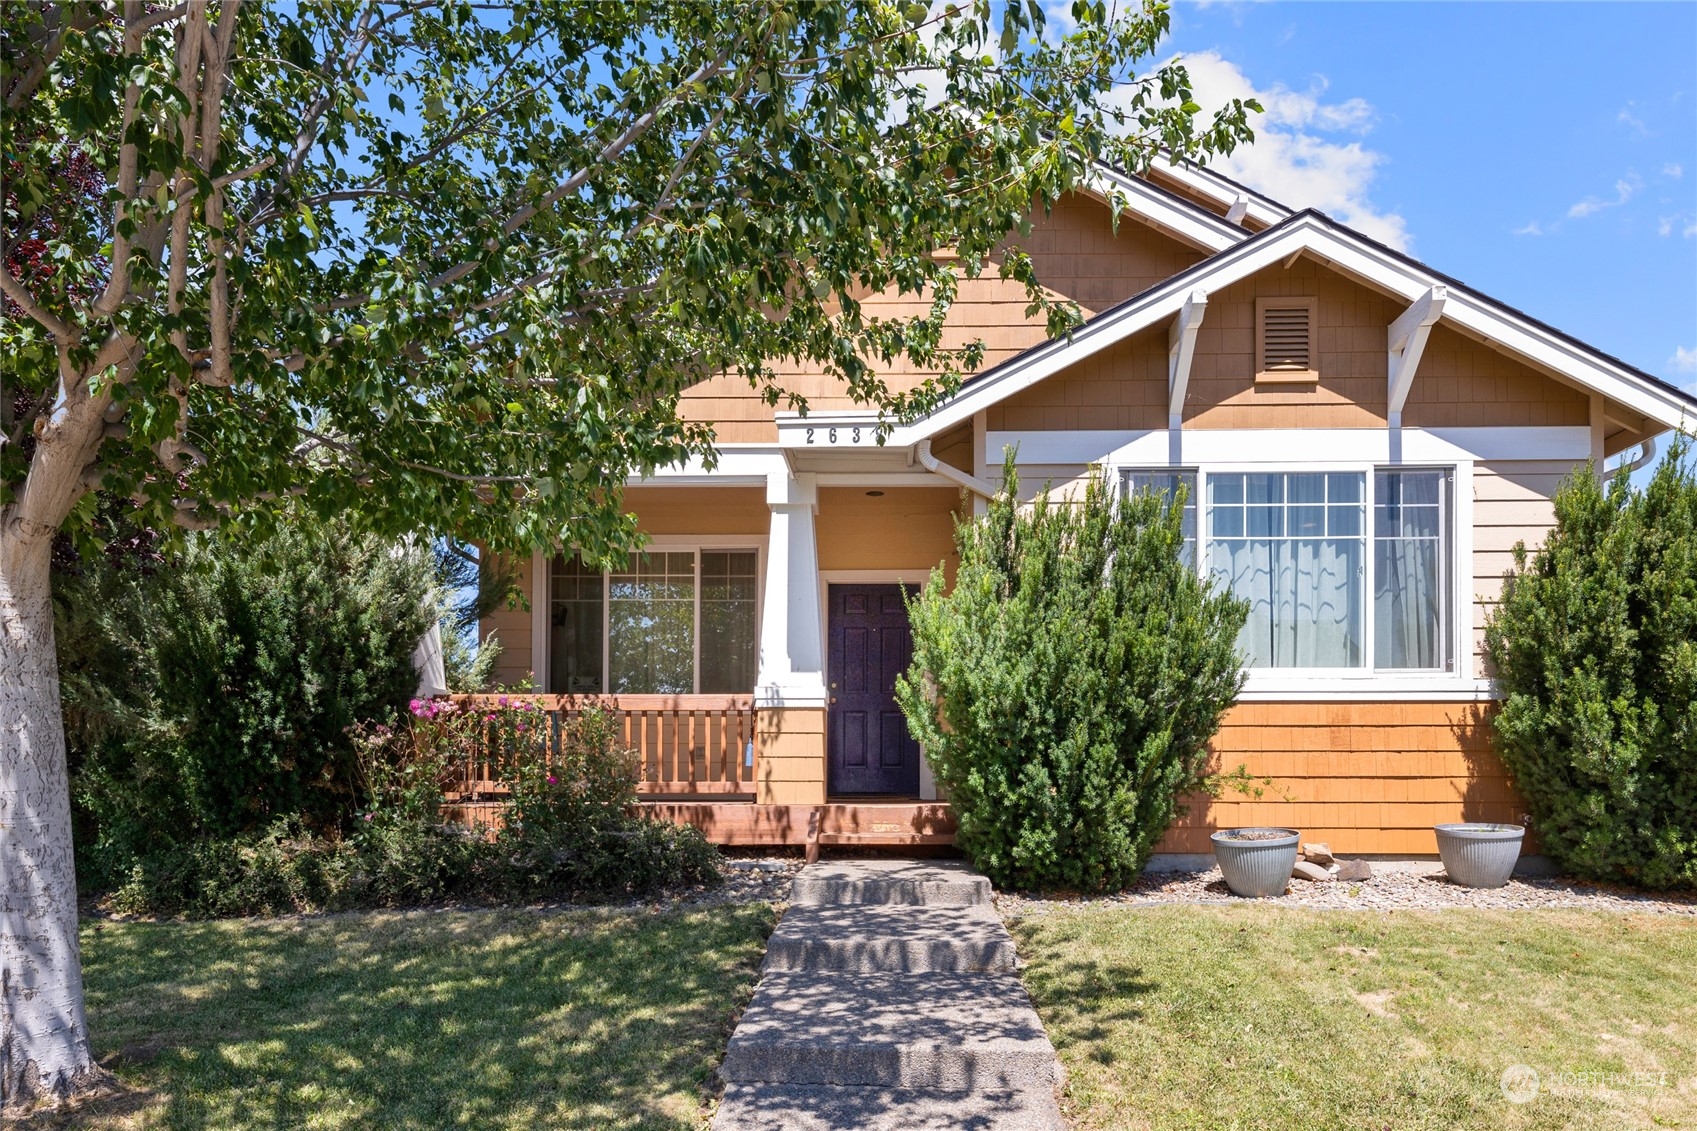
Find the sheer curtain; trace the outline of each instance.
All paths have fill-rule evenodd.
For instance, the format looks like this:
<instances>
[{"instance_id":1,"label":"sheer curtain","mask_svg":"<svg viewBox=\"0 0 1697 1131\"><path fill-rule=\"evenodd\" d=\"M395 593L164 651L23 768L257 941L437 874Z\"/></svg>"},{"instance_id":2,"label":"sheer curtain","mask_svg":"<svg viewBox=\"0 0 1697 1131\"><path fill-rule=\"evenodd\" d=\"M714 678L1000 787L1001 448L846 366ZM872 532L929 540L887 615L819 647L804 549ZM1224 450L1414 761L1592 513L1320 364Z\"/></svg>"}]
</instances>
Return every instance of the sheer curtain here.
<instances>
[{"instance_id":1,"label":"sheer curtain","mask_svg":"<svg viewBox=\"0 0 1697 1131\"><path fill-rule=\"evenodd\" d=\"M1440 470L1377 472L1375 479L1375 594L1374 605L1375 667L1389 669L1439 669L1447 664L1447 637L1444 595L1446 574L1444 549L1448 518L1448 473Z\"/></svg>"},{"instance_id":2,"label":"sheer curtain","mask_svg":"<svg viewBox=\"0 0 1697 1131\"><path fill-rule=\"evenodd\" d=\"M1210 570L1233 594L1249 602L1250 613L1239 642L1249 666L1272 668L1355 667L1363 665L1363 584L1365 547L1364 476L1359 473L1247 473L1211 475L1208 480L1210 540L1207 553Z\"/></svg>"}]
</instances>

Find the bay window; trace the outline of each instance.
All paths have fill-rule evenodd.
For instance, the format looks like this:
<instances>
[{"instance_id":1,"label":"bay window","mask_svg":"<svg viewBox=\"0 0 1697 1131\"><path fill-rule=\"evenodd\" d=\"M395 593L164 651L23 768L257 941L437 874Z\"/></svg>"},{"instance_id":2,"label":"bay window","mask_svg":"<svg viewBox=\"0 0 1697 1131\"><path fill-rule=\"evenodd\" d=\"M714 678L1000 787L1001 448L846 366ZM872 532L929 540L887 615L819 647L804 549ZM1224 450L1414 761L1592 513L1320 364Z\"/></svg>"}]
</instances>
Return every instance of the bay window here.
<instances>
[{"instance_id":1,"label":"bay window","mask_svg":"<svg viewBox=\"0 0 1697 1131\"><path fill-rule=\"evenodd\" d=\"M550 576L549 691L556 693L673 694L750 692L753 688L757 653L758 553L754 549L660 549L634 554L606 573L585 565L576 555L555 557Z\"/></svg>"},{"instance_id":2,"label":"bay window","mask_svg":"<svg viewBox=\"0 0 1697 1131\"><path fill-rule=\"evenodd\" d=\"M1238 644L1250 669L1453 671L1452 470L1376 468L1289 471L1201 469L1121 469L1120 485L1127 494L1147 492L1168 496L1184 485L1189 498L1184 512L1185 556L1251 608Z\"/></svg>"}]
</instances>

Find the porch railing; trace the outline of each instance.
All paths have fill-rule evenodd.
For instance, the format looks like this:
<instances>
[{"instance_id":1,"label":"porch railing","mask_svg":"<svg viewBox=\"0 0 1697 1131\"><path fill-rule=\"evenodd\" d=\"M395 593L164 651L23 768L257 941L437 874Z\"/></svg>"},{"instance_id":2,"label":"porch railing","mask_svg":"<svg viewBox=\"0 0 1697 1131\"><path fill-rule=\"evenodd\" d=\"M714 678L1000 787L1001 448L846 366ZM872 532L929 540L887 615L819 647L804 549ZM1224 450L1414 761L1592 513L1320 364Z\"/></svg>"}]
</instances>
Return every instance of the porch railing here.
<instances>
[{"instance_id":1,"label":"porch railing","mask_svg":"<svg viewBox=\"0 0 1697 1131\"><path fill-rule=\"evenodd\" d=\"M622 742L639 755L638 794L650 796L717 796L751 794L755 792L754 754L755 714L752 694L733 695L608 695L604 696L514 695L460 695L452 698L468 706L494 706L499 699L526 699L540 707L545 721L543 737L550 755L560 752L564 725L591 706L614 712ZM499 796L505 793L503 768L487 750L465 762L462 797Z\"/></svg>"}]
</instances>

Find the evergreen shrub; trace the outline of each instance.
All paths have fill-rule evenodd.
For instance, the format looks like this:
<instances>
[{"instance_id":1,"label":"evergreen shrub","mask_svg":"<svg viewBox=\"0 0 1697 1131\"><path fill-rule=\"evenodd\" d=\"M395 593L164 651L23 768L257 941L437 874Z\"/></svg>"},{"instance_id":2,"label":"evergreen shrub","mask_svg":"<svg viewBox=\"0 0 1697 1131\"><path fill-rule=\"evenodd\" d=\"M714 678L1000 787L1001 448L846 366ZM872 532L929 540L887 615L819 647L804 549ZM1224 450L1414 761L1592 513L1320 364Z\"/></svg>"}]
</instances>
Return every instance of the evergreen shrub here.
<instances>
[{"instance_id":1,"label":"evergreen shrub","mask_svg":"<svg viewBox=\"0 0 1697 1131\"><path fill-rule=\"evenodd\" d=\"M1496 747L1529 811L1542 849L1571 874L1656 888L1697 887L1697 488L1689 441L1681 440L1665 457L1644 489L1634 489L1623 474L1604 487L1589 468L1573 473L1554 496L1556 524L1535 554L1520 545L1500 603L1487 622L1486 649L1504 698L1492 721Z\"/></svg>"},{"instance_id":2,"label":"evergreen shrub","mask_svg":"<svg viewBox=\"0 0 1697 1131\"><path fill-rule=\"evenodd\" d=\"M1046 489L1031 504L1019 504L1017 475L1010 455L1002 489L983 518L962 520L956 531L959 565L952 589L938 569L909 608L915 644L912 666L898 681L898 700L959 820L959 847L999 886L1095 891L1123 887L1134 879L1177 812L1179 795L1210 784L1207 744L1241 686L1241 660L1236 644L1248 608L1200 577L1184 556L1183 500L1144 495L1120 500L1097 475L1077 499L1054 499Z\"/></svg>"}]
</instances>

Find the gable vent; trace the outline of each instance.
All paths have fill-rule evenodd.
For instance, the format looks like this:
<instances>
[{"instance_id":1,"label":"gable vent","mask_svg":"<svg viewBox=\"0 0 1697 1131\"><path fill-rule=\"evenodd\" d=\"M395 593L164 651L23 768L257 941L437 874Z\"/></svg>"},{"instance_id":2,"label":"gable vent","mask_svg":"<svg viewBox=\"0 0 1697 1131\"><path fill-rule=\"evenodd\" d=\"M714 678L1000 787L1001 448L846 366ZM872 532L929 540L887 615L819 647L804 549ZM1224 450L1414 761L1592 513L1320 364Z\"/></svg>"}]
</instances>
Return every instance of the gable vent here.
<instances>
[{"instance_id":1,"label":"gable vent","mask_svg":"<svg viewBox=\"0 0 1697 1131\"><path fill-rule=\"evenodd\" d=\"M1263 326L1264 353L1267 371L1306 371L1312 368L1310 364L1310 311L1305 307L1295 308L1271 308L1267 310Z\"/></svg>"},{"instance_id":2,"label":"gable vent","mask_svg":"<svg viewBox=\"0 0 1697 1131\"><path fill-rule=\"evenodd\" d=\"M1311 298L1261 299L1257 301L1257 381L1313 381L1318 379L1313 335L1317 302Z\"/></svg>"}]
</instances>

